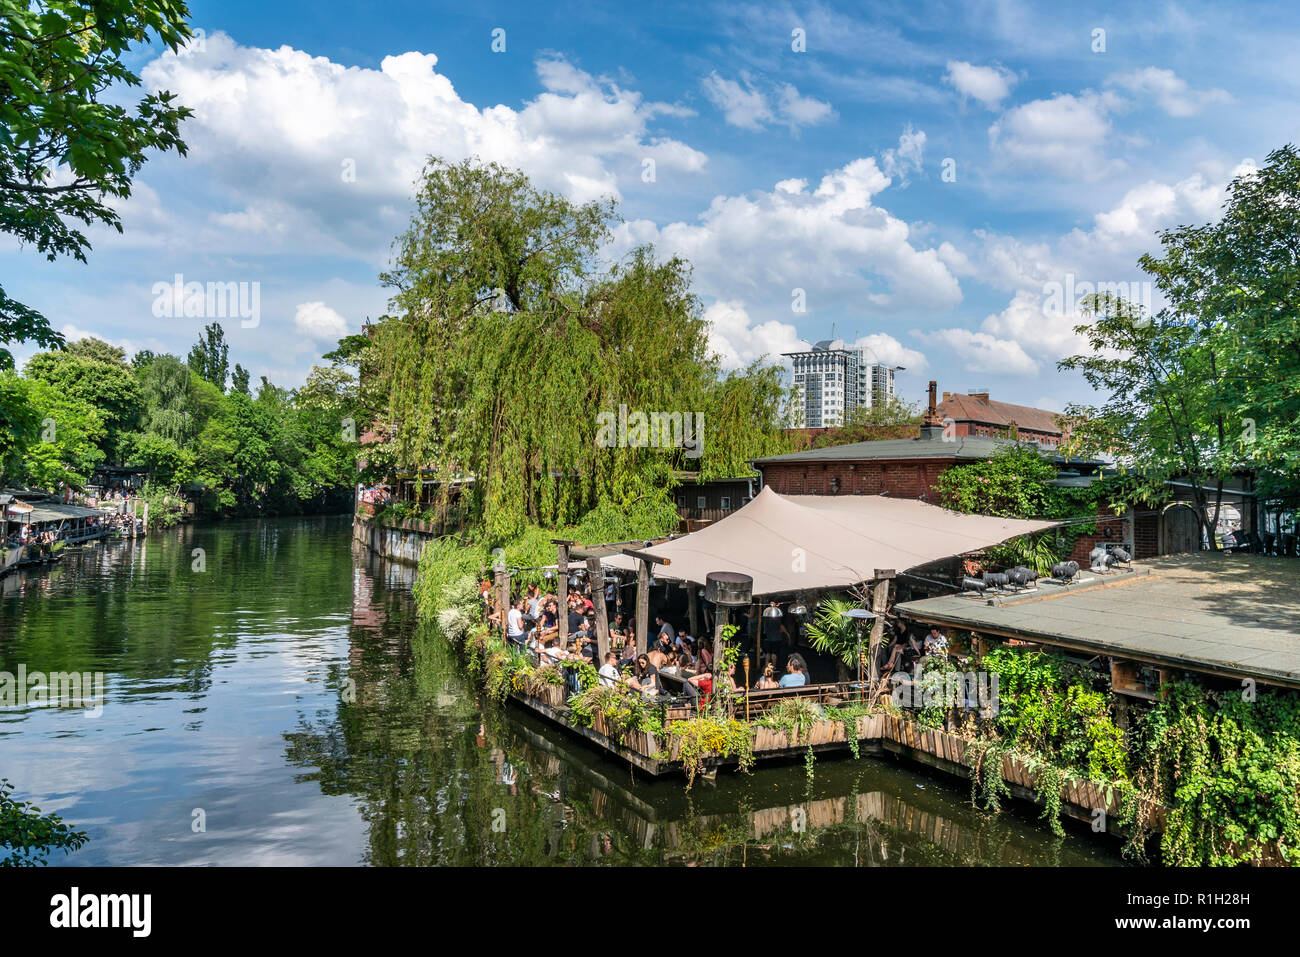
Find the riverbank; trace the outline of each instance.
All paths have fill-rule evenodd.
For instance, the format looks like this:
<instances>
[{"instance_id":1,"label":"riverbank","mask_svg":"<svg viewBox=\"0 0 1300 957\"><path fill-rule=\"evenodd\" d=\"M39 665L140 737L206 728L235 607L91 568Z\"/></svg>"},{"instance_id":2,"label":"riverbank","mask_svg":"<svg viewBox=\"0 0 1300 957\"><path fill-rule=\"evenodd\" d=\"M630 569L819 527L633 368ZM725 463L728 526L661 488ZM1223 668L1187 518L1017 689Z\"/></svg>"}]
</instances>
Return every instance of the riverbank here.
<instances>
[{"instance_id":1,"label":"riverbank","mask_svg":"<svg viewBox=\"0 0 1300 957\"><path fill-rule=\"evenodd\" d=\"M411 593L415 570L353 548L348 517L251 519L181 527L76 553L54 568L22 572L0 599L0 671L89 672L105 675L103 714L92 721L80 710L31 705L0 712L0 748L17 793L89 833L90 841L72 855L52 854L49 865L395 865L441 866L726 865L1118 865L1118 847L1084 831L1062 841L1034 823L1030 804L991 818L970 807L968 788L927 769L908 770L889 761L819 761L811 780L800 762L769 766L755 775L724 773L687 791L679 779L634 774L528 710L496 706L466 674L464 661L437 629L417 617ZM206 554L206 572L194 571L195 548Z\"/></svg>"}]
</instances>

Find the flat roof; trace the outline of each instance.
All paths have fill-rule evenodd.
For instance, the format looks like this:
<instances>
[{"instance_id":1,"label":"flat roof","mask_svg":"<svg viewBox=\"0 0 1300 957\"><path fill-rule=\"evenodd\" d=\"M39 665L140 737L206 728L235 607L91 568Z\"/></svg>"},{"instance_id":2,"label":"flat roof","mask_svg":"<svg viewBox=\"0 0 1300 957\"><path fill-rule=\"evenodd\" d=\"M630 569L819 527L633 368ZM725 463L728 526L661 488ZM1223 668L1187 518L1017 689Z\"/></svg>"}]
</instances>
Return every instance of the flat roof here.
<instances>
[{"instance_id":1,"label":"flat roof","mask_svg":"<svg viewBox=\"0 0 1300 957\"><path fill-rule=\"evenodd\" d=\"M101 518L115 509L105 509L50 502L35 502L33 511L26 516L24 521L31 523L41 523L89 517Z\"/></svg>"},{"instance_id":2,"label":"flat roof","mask_svg":"<svg viewBox=\"0 0 1300 957\"><path fill-rule=\"evenodd\" d=\"M1151 664L1234 677L1251 677L1267 683L1300 689L1300 560L1249 554L1226 554L1209 551L1161 557L1105 575L1082 570L1073 585L1040 581L1036 590L987 598L958 594L898 604L895 610L912 620L1147 662Z\"/></svg>"},{"instance_id":3,"label":"flat roof","mask_svg":"<svg viewBox=\"0 0 1300 957\"><path fill-rule=\"evenodd\" d=\"M915 438L875 440L826 447L754 459L751 464L758 467L770 464L931 458L976 460L990 458L1001 448L1028 445L1043 451L1047 451L1037 444L1007 439L960 436L948 441L923 436ZM1104 464L1099 461L1084 459L1070 459L1047 452L1048 457L1057 463Z\"/></svg>"}]
</instances>

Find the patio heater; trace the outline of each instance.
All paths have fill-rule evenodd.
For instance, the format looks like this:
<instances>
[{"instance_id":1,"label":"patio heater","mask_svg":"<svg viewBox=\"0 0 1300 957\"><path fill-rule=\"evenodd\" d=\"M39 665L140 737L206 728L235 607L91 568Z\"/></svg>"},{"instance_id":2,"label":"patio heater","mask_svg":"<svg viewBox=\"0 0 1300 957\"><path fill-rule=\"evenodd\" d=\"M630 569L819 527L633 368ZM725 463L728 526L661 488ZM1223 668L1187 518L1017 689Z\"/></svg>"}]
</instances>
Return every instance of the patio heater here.
<instances>
[{"instance_id":1,"label":"patio heater","mask_svg":"<svg viewBox=\"0 0 1300 957\"><path fill-rule=\"evenodd\" d=\"M857 687L859 695L859 701L861 704L863 687L863 664L861 648L862 642L862 632L865 622L878 617L875 613L861 608L853 608L841 612L841 617L854 621L857 641L857 666L858 674Z\"/></svg>"},{"instance_id":2,"label":"patio heater","mask_svg":"<svg viewBox=\"0 0 1300 957\"><path fill-rule=\"evenodd\" d=\"M713 647L714 660L713 665L714 701L719 700L717 691L721 677L723 653L723 631L729 623L730 609L744 607L752 602L753 577L739 572L711 572L706 575L705 598L716 606L719 612L715 617L715 627Z\"/></svg>"}]
</instances>

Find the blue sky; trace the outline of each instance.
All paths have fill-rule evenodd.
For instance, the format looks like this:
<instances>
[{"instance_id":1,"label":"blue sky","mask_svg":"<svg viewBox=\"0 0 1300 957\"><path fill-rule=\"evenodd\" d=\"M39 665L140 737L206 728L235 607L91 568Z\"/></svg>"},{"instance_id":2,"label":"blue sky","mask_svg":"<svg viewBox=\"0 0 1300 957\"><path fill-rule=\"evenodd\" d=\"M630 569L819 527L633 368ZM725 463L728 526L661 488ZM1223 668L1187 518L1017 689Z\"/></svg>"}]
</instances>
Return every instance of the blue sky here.
<instances>
[{"instance_id":1,"label":"blue sky","mask_svg":"<svg viewBox=\"0 0 1300 957\"><path fill-rule=\"evenodd\" d=\"M908 367L898 386L916 400L933 377L949 392L984 386L1006 400L1057 408L1086 394L1080 380L1056 372L1055 361L1082 348L1071 328L1083 319L1054 290L1087 291L1086 283L1133 283L1131 293L1159 307L1135 263L1162 228L1214 219L1230 178L1298 136L1297 10L1286 5L989 3L775 4L359 4L202 2L190 6L203 38L180 56L140 49L134 59L147 87L171 89L197 113L184 129L191 155L151 160L123 208L124 236L96 230L90 264L47 263L30 250L0 246L7 290L74 336L92 334L124 346L186 353L207 318L157 315L159 283L258 283L258 322L225 321L232 359L284 386L296 386L336 336L385 311L386 295L376 278L408 214L412 182L425 155L478 156L521 167L541 184L580 200L613 193L625 218L607 252L616 257L642 241L691 259L716 350L728 367L834 335L869 346L883 361ZM504 52L492 50L495 30L504 30Z\"/></svg>"}]
</instances>

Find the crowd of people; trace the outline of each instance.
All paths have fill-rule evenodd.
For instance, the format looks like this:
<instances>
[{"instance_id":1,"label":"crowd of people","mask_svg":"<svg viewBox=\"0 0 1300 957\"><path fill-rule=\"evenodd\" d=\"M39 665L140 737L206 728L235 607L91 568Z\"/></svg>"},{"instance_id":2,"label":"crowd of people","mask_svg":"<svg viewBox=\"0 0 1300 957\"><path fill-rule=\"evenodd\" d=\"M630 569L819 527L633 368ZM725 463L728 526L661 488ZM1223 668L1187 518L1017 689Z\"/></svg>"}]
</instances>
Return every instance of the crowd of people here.
<instances>
[{"instance_id":1,"label":"crowd of people","mask_svg":"<svg viewBox=\"0 0 1300 957\"><path fill-rule=\"evenodd\" d=\"M606 608L614 612L608 623L608 645L604 658L600 658L595 606L589 582L571 580L565 595L542 591L535 583L514 598L503 616L496 610L492 582L485 580L480 584L480 594L489 622L503 629L509 643L532 654L540 661L583 660L598 672L600 682L607 686L624 686L650 697L665 695L706 700L713 694L714 666L712 642L676 626L661 613L654 615L644 651L638 651L636 623L617 608L613 581L606 585ZM759 673L751 688L756 691L804 687L812 683L808 663L797 649L782 615L761 618ZM891 615L886 620L887 639L879 650L877 662L881 678L910 673L924 658L949 654L948 641L936 626L920 637ZM735 665L730 665L722 679L730 691L740 692ZM560 615L565 616L567 640L561 641ZM577 675L571 671L568 676L576 691Z\"/></svg>"},{"instance_id":2,"label":"crowd of people","mask_svg":"<svg viewBox=\"0 0 1300 957\"><path fill-rule=\"evenodd\" d=\"M480 583L480 597L490 624L504 629L507 642L548 662L582 659L598 671L600 683L610 686L624 685L647 696L679 695L689 699L706 699L714 692L714 658L711 640L692 635L659 614L655 615L644 653L638 651L635 621L617 610L608 622L609 640L604 660L600 660L595 607L589 583L571 584L563 598L554 593L544 593L535 583L513 598L503 617L495 605L492 582L485 580ZM764 631L762 671L753 686L755 690L802 687L810 682L808 664L798 651L790 651L781 666L781 639L790 639L783 626L769 642L769 631ZM722 678L732 692L740 692L733 663ZM561 643L560 615L564 614L568 641ZM612 604L614 583L608 584L606 598Z\"/></svg>"}]
</instances>

